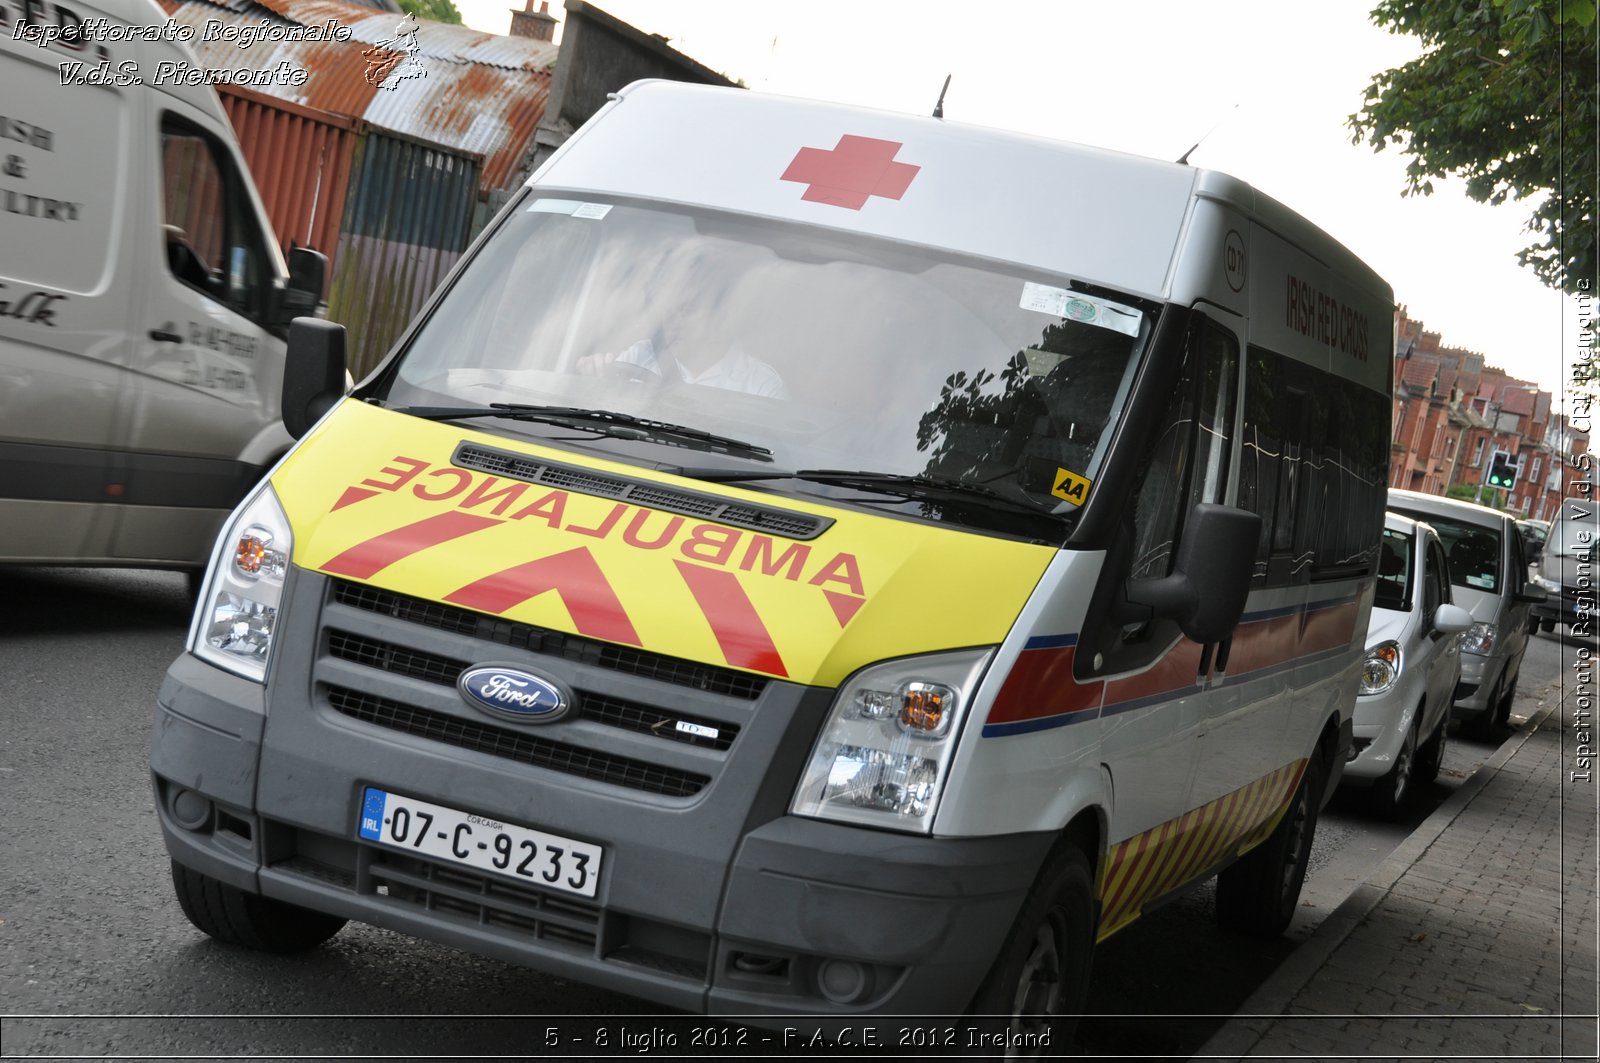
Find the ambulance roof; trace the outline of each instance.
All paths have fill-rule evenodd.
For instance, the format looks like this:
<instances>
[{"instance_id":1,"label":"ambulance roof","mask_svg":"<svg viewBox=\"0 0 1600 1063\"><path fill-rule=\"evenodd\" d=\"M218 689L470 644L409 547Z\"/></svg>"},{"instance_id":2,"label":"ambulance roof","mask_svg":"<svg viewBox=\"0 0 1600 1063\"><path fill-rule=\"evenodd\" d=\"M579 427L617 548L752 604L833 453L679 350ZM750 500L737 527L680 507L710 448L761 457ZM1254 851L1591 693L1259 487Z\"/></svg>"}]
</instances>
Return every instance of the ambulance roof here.
<instances>
[{"instance_id":1,"label":"ambulance roof","mask_svg":"<svg viewBox=\"0 0 1600 1063\"><path fill-rule=\"evenodd\" d=\"M1184 165L943 120L724 88L648 80L631 85L530 179L541 187L584 190L763 215L949 249L1102 283L1135 294L1162 298L1169 290L1172 262L1191 201L1198 194L1226 202L1250 215L1271 214L1270 226L1336 268L1364 265L1310 223L1232 178Z\"/></svg>"}]
</instances>

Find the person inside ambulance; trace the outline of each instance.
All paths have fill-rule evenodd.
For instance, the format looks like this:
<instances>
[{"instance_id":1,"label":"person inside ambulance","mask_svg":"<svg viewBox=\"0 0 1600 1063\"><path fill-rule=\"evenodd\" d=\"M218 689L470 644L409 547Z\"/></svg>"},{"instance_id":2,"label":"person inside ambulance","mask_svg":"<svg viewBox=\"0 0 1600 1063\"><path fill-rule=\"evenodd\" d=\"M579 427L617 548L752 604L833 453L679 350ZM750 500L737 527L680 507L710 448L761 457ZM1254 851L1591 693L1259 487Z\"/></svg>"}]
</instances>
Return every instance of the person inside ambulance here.
<instances>
[{"instance_id":1,"label":"person inside ambulance","mask_svg":"<svg viewBox=\"0 0 1600 1063\"><path fill-rule=\"evenodd\" d=\"M769 293L757 265L760 252L723 241L714 248L691 249L673 271L681 283L696 283L698 299L679 298L669 291L654 292L648 307L670 307L672 316L659 319L648 335L621 349L580 357L574 366L581 375L621 375L636 381L654 383L676 380L686 384L779 399L788 397L783 377L773 365L749 352L745 337L762 334L754 323Z\"/></svg>"},{"instance_id":2,"label":"person inside ambulance","mask_svg":"<svg viewBox=\"0 0 1600 1063\"><path fill-rule=\"evenodd\" d=\"M673 374L684 383L771 398L787 398L787 392L781 375L770 364L751 355L738 338L714 334L727 332L725 326L713 329L713 335L700 334L691 338L683 328L661 323L646 337L619 351L593 354L577 359L577 371L584 375L623 374L638 381L659 381Z\"/></svg>"}]
</instances>

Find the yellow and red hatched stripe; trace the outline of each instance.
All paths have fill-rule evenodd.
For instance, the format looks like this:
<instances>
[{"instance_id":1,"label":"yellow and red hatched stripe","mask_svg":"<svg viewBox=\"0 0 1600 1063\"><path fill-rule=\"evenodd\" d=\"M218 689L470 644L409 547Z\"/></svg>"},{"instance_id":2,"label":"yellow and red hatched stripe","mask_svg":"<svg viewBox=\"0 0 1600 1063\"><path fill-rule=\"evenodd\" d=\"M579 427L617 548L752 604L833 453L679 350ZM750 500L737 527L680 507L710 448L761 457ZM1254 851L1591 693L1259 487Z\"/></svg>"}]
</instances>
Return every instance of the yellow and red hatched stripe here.
<instances>
[{"instance_id":1,"label":"yellow and red hatched stripe","mask_svg":"<svg viewBox=\"0 0 1600 1063\"><path fill-rule=\"evenodd\" d=\"M1146 904L1202 876L1231 854L1241 853L1265 840L1287 809L1307 762L1302 758L1209 803L1116 844L1109 850L1100 889L1102 908L1099 936L1101 941L1138 918Z\"/></svg>"}]
</instances>

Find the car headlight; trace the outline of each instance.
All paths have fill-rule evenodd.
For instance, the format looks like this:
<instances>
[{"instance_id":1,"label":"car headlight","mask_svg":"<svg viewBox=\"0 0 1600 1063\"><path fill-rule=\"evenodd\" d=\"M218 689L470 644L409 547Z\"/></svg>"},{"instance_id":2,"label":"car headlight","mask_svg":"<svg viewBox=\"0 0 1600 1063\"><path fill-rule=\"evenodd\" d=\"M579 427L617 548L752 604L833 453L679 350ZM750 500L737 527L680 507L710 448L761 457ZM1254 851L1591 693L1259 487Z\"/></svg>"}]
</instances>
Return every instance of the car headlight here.
<instances>
[{"instance_id":1,"label":"car headlight","mask_svg":"<svg viewBox=\"0 0 1600 1063\"><path fill-rule=\"evenodd\" d=\"M793 814L929 834L963 719L994 650L982 649L910 658L867 667L847 680L837 694L790 806Z\"/></svg>"},{"instance_id":2,"label":"car headlight","mask_svg":"<svg viewBox=\"0 0 1600 1063\"><path fill-rule=\"evenodd\" d=\"M1394 641L1386 641L1368 649L1363 665L1358 693L1362 695L1374 695L1384 693L1393 687L1401 671L1401 654L1399 645Z\"/></svg>"},{"instance_id":3,"label":"car headlight","mask_svg":"<svg viewBox=\"0 0 1600 1063\"><path fill-rule=\"evenodd\" d=\"M1497 633L1494 625L1486 622L1475 622L1468 631L1463 634L1461 646L1463 651L1479 655L1488 655L1493 652L1497 639Z\"/></svg>"},{"instance_id":4,"label":"car headlight","mask_svg":"<svg viewBox=\"0 0 1600 1063\"><path fill-rule=\"evenodd\" d=\"M292 538L286 517L270 485L266 485L233 515L220 538L197 605L188 640L188 650L207 662L257 682L263 682L292 548Z\"/></svg>"},{"instance_id":5,"label":"car headlight","mask_svg":"<svg viewBox=\"0 0 1600 1063\"><path fill-rule=\"evenodd\" d=\"M1554 581L1545 578L1541 576L1535 576L1532 581L1536 586L1548 593L1553 594L1560 594L1562 589L1561 585Z\"/></svg>"}]
</instances>

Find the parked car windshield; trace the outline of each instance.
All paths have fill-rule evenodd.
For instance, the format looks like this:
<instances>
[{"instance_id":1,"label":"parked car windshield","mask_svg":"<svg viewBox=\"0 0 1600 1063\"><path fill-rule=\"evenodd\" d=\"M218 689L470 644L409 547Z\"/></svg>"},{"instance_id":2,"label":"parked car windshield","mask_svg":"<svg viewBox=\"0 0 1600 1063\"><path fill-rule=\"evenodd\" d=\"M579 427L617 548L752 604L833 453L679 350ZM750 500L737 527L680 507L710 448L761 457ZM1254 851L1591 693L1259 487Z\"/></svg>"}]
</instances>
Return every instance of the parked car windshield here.
<instances>
[{"instance_id":1,"label":"parked car windshield","mask_svg":"<svg viewBox=\"0 0 1600 1063\"><path fill-rule=\"evenodd\" d=\"M631 460L680 466L713 460L722 470L858 470L950 482L1067 522L1102 466L1111 432L1159 307L1132 296L913 247L756 218L651 204L544 198L523 199L434 312L374 396L392 407L516 403L611 411L710 432L771 452L693 454L694 440L595 427L588 438L572 429L507 420L473 421L474 427L599 448ZM836 495L842 488L798 482L780 488Z\"/></svg>"},{"instance_id":2,"label":"parked car windshield","mask_svg":"<svg viewBox=\"0 0 1600 1063\"><path fill-rule=\"evenodd\" d=\"M1500 583L1502 543L1500 533L1493 529L1458 521L1446 516L1428 514L1422 517L1435 528L1445 549L1452 584L1493 593L1498 592Z\"/></svg>"}]
</instances>

